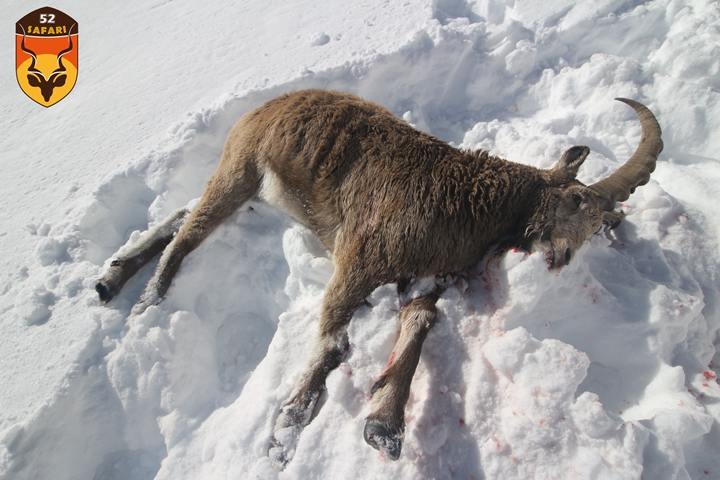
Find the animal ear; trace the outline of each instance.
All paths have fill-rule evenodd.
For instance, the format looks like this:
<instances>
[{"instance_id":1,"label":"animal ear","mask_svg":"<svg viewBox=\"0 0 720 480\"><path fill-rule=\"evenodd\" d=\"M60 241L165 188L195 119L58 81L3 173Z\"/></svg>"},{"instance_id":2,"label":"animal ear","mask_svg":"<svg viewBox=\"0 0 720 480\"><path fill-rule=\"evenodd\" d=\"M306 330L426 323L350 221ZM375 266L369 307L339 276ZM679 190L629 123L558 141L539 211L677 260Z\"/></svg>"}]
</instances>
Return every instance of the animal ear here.
<instances>
[{"instance_id":1,"label":"animal ear","mask_svg":"<svg viewBox=\"0 0 720 480\"><path fill-rule=\"evenodd\" d=\"M40 87L41 83L39 79L36 75L32 74L28 74L27 76L28 82L31 86L36 87Z\"/></svg>"},{"instance_id":2,"label":"animal ear","mask_svg":"<svg viewBox=\"0 0 720 480\"><path fill-rule=\"evenodd\" d=\"M58 76L54 78L52 84L56 87L60 87L65 85L67 77L68 76L64 74Z\"/></svg>"},{"instance_id":3,"label":"animal ear","mask_svg":"<svg viewBox=\"0 0 720 480\"><path fill-rule=\"evenodd\" d=\"M580 167L590 153L590 149L585 146L574 146L564 152L560 160L550 172L553 179L560 184L571 181L575 178Z\"/></svg>"}]
</instances>

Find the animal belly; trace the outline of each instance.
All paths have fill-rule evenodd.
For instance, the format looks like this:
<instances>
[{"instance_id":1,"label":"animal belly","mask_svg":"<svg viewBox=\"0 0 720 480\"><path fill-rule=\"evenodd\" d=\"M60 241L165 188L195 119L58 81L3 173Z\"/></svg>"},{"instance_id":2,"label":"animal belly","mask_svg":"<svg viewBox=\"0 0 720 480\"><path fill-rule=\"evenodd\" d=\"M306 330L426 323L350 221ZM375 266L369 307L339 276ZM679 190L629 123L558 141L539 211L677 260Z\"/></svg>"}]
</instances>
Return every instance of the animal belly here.
<instances>
[{"instance_id":1,"label":"animal belly","mask_svg":"<svg viewBox=\"0 0 720 480\"><path fill-rule=\"evenodd\" d=\"M264 172L262 186L258 196L269 204L284 211L296 220L306 226L311 227L310 217L312 213L311 206L294 195L287 189L280 179L275 173L268 169Z\"/></svg>"}]
</instances>

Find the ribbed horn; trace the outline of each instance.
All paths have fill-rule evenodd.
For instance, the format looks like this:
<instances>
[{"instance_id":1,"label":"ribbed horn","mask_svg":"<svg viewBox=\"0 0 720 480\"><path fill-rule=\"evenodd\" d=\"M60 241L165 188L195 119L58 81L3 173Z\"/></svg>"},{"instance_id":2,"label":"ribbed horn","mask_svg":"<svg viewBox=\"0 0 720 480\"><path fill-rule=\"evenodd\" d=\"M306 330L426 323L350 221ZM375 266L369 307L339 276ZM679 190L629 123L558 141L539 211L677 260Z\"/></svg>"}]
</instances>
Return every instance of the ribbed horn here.
<instances>
[{"instance_id":1,"label":"ribbed horn","mask_svg":"<svg viewBox=\"0 0 720 480\"><path fill-rule=\"evenodd\" d=\"M635 152L627 162L609 177L588 187L604 198L603 208L607 211L613 211L617 201L625 201L634 192L636 187L646 184L655 168L657 157L663 149L663 142L661 138L661 129L654 115L647 107L636 101L624 98L616 98L616 100L626 103L634 109L640 118L642 129L642 136L639 144Z\"/></svg>"}]
</instances>

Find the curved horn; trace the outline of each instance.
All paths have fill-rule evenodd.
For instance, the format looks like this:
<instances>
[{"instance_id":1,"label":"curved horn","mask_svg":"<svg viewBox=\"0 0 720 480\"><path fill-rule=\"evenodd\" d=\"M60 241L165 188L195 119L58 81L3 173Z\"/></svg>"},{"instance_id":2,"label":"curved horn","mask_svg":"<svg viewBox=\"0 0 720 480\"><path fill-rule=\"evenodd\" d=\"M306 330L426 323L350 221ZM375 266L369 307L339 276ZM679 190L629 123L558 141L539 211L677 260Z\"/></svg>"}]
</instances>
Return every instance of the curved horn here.
<instances>
[{"instance_id":1,"label":"curved horn","mask_svg":"<svg viewBox=\"0 0 720 480\"><path fill-rule=\"evenodd\" d=\"M23 31L23 39L21 43L21 47L22 51L28 54L32 57L31 64L28 69L28 72L39 74L44 76L40 71L36 69L35 64L36 66L37 59L36 54L25 46L26 33L23 26L21 24L20 26Z\"/></svg>"},{"instance_id":2,"label":"curved horn","mask_svg":"<svg viewBox=\"0 0 720 480\"><path fill-rule=\"evenodd\" d=\"M614 210L616 201L625 201L634 191L636 187L646 184L655 168L657 157L663 149L663 142L661 138L661 129L654 115L647 107L636 101L624 98L616 98L616 100L626 103L634 109L640 118L642 129L642 136L639 144L635 152L627 162L609 177L588 187L604 198L603 208L607 211Z\"/></svg>"},{"instance_id":3,"label":"curved horn","mask_svg":"<svg viewBox=\"0 0 720 480\"><path fill-rule=\"evenodd\" d=\"M73 47L73 43L71 37L71 32L73 28L76 24L73 24L70 28L68 32L68 36L69 46L68 48L58 53L57 57L58 67L51 75L51 79L58 75L66 72L66 68L64 66L62 61L62 57L66 54L72 51Z\"/></svg>"},{"instance_id":4,"label":"curved horn","mask_svg":"<svg viewBox=\"0 0 720 480\"><path fill-rule=\"evenodd\" d=\"M73 43L71 37L71 32L73 28L76 24L73 24L70 28L68 32L68 36L69 46L68 48L60 52L59 52L57 57L59 65L62 67L62 57L66 54L72 51L73 47Z\"/></svg>"}]
</instances>

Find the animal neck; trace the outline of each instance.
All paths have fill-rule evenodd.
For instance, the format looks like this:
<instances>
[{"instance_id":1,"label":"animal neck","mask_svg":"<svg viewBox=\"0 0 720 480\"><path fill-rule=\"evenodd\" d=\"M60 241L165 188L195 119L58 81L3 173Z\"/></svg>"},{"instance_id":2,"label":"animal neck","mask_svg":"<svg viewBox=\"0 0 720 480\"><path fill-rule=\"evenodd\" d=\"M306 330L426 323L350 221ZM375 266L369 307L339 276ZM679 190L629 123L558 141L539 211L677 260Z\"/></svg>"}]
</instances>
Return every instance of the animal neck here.
<instances>
[{"instance_id":1,"label":"animal neck","mask_svg":"<svg viewBox=\"0 0 720 480\"><path fill-rule=\"evenodd\" d=\"M542 175L542 171L534 167L513 162L497 157L491 156L485 151L479 151L468 154L475 157L479 171L472 178L472 190L474 194L474 214L478 222L484 229L494 230L497 236L516 235L525 229L533 213L538 209L546 183ZM502 215L497 214L502 211Z\"/></svg>"},{"instance_id":2,"label":"animal neck","mask_svg":"<svg viewBox=\"0 0 720 480\"><path fill-rule=\"evenodd\" d=\"M452 237L449 241L453 249L440 248L447 253L442 258L443 266L465 266L474 264L483 257L491 246L508 238L517 239L522 236L534 211L537 210L545 183L540 170L488 155L486 151L464 152L457 150L436 162L432 176L443 180L434 184L442 190L434 194L438 207L435 228L443 230L445 237Z\"/></svg>"}]
</instances>

